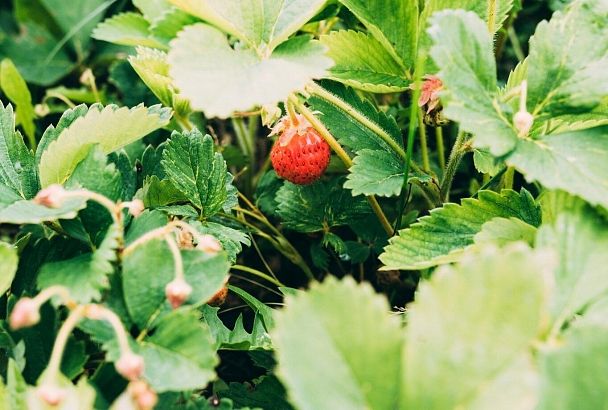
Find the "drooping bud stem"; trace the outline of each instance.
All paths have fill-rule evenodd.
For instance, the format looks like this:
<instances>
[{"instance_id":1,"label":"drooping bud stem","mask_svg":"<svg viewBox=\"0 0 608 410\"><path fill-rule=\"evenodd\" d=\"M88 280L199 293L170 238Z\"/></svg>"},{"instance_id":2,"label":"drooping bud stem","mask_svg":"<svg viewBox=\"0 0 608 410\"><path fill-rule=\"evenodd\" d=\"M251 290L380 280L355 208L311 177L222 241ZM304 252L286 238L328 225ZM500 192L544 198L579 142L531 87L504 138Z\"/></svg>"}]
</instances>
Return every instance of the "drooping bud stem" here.
<instances>
[{"instance_id":1,"label":"drooping bud stem","mask_svg":"<svg viewBox=\"0 0 608 410\"><path fill-rule=\"evenodd\" d=\"M297 114L294 107L294 104L288 99L285 103L286 108L292 125L297 127L299 123L298 115Z\"/></svg>"},{"instance_id":2,"label":"drooping bud stem","mask_svg":"<svg viewBox=\"0 0 608 410\"><path fill-rule=\"evenodd\" d=\"M182 256L178 246L174 238L168 235L165 238L165 239L174 259L174 270L175 276L173 280L166 285L165 292L166 296L171 305L174 309L182 305L188 298L192 292L192 287L186 282L184 272Z\"/></svg>"},{"instance_id":3,"label":"drooping bud stem","mask_svg":"<svg viewBox=\"0 0 608 410\"><path fill-rule=\"evenodd\" d=\"M9 323L12 329L16 330L22 328L32 326L38 323L40 319L39 309L45 302L55 296L60 296L62 300L62 303L72 309L76 304L71 300L68 289L62 286L56 285L46 288L33 298L24 297L19 300L14 307L9 319Z\"/></svg>"},{"instance_id":4,"label":"drooping bud stem","mask_svg":"<svg viewBox=\"0 0 608 410\"><path fill-rule=\"evenodd\" d=\"M143 374L144 368L144 361L142 357L133 353L129 344L126 331L119 317L112 311L100 305L94 304L89 304L86 310L86 317L93 320L104 320L110 323L116 335L121 353L120 358L115 362L115 366L118 373L129 380L136 380Z\"/></svg>"},{"instance_id":5,"label":"drooping bud stem","mask_svg":"<svg viewBox=\"0 0 608 410\"><path fill-rule=\"evenodd\" d=\"M144 202L139 199L133 199L135 200L120 203L119 205L121 209L127 209L130 214L134 217L137 218L145 209Z\"/></svg>"}]
</instances>

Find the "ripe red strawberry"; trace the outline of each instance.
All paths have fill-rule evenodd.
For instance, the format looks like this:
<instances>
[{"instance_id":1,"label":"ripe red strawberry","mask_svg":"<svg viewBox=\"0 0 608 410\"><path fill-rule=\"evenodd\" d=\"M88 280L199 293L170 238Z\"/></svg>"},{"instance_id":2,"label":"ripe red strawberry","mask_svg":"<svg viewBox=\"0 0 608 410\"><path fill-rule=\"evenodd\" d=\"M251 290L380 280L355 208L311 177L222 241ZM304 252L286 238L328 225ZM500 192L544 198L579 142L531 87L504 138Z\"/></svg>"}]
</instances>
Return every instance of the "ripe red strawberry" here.
<instances>
[{"instance_id":1,"label":"ripe red strawberry","mask_svg":"<svg viewBox=\"0 0 608 410\"><path fill-rule=\"evenodd\" d=\"M330 147L326 142L303 116L297 115L297 124L293 124L292 120L287 116L281 119L273 129L271 135L280 135L270 153L273 167L279 176L295 184L306 185L318 180L327 168L330 158Z\"/></svg>"}]
</instances>

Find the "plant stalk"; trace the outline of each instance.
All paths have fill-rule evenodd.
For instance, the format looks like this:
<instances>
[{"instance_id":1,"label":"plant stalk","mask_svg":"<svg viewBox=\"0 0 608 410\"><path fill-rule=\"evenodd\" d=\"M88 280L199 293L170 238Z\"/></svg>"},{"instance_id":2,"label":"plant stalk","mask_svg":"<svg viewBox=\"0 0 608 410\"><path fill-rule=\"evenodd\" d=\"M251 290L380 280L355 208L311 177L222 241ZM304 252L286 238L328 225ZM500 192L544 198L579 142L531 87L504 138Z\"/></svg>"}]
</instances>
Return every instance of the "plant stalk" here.
<instances>
[{"instance_id":1,"label":"plant stalk","mask_svg":"<svg viewBox=\"0 0 608 410\"><path fill-rule=\"evenodd\" d=\"M449 200L449 193L454 177L462 159L466 153L465 144L467 140L465 132L459 131L457 138L450 154L440 186L440 193L442 201L445 202Z\"/></svg>"}]
</instances>

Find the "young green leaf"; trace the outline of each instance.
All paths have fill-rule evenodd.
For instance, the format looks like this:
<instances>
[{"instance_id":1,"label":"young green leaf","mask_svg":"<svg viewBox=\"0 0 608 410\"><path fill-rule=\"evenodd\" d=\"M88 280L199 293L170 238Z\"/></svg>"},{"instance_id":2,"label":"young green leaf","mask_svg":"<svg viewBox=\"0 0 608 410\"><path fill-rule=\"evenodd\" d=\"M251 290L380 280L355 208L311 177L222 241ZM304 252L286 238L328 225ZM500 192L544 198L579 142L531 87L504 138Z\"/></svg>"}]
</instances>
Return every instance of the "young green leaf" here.
<instances>
[{"instance_id":1,"label":"young green leaf","mask_svg":"<svg viewBox=\"0 0 608 410\"><path fill-rule=\"evenodd\" d=\"M0 183L10 189L24 199L30 199L36 194L39 188L34 157L25 145L21 134L15 130L15 119L11 105L4 106L0 101Z\"/></svg>"},{"instance_id":2,"label":"young green leaf","mask_svg":"<svg viewBox=\"0 0 608 410\"><path fill-rule=\"evenodd\" d=\"M371 213L371 209L364 197L360 196L355 198L346 190L341 187L341 178L330 181L319 181L311 185L302 186L286 182L278 191L276 199L279 204L278 213L285 227L301 232L312 232L321 231L327 227L346 225Z\"/></svg>"},{"instance_id":3,"label":"young green leaf","mask_svg":"<svg viewBox=\"0 0 608 410\"><path fill-rule=\"evenodd\" d=\"M0 65L0 87L4 93L16 106L16 121L21 124L25 133L31 142L35 142L35 126L34 121L35 115L30 92L25 81L13 63L10 59L3 59Z\"/></svg>"},{"instance_id":4,"label":"young green leaf","mask_svg":"<svg viewBox=\"0 0 608 410\"><path fill-rule=\"evenodd\" d=\"M370 35L350 30L340 30L321 37L320 42L329 48L327 55L337 64L330 69L328 78L335 80L364 91L379 93L387 93L403 91L407 89L409 84L402 67L396 62L379 41Z\"/></svg>"},{"instance_id":5,"label":"young green leaf","mask_svg":"<svg viewBox=\"0 0 608 410\"><path fill-rule=\"evenodd\" d=\"M608 255L603 250L608 248L608 224L603 217L588 205L576 198L560 210L552 224L544 224L539 231L536 241L539 248L547 247L553 249L558 257L559 263L555 272L555 289L552 301L551 312L554 320L558 321L558 326L575 315L608 291L608 284L605 278L608 277Z\"/></svg>"},{"instance_id":6,"label":"young green leaf","mask_svg":"<svg viewBox=\"0 0 608 410\"><path fill-rule=\"evenodd\" d=\"M434 43L430 53L440 70L439 75L446 89L442 95L442 101L445 106L444 112L447 117L460 123L460 130L471 133L475 138L474 143L477 148L486 148L495 156L504 155L514 148L518 140L516 131L503 110L498 99L498 91L496 77L496 65L493 49L493 41L484 23L475 13L458 10L447 10L436 13L431 20L432 25L428 31Z\"/></svg>"},{"instance_id":7,"label":"young green leaf","mask_svg":"<svg viewBox=\"0 0 608 410\"><path fill-rule=\"evenodd\" d=\"M54 139L47 142L40 156L39 167L40 182L43 187L56 183L64 183L76 166L87 154L91 144L98 144L106 154L117 150L143 137L153 131L168 124L171 114L170 109L154 106L147 108L142 105L133 108L121 107L110 105L104 108L99 103L91 106L84 115L74 119L69 126L63 129Z\"/></svg>"},{"instance_id":8,"label":"young green leaf","mask_svg":"<svg viewBox=\"0 0 608 410\"><path fill-rule=\"evenodd\" d=\"M491 408L495 409L532 408L536 400L538 377L532 362L531 344L543 332L546 325L547 293L551 287L548 278L552 265L545 254L533 251L519 242L501 250L493 246L488 246L468 254L459 265L442 267L429 282L421 284L415 301L409 309L404 363L406 370L404 377L407 388L407 408L428 409L466 408L477 409Z\"/></svg>"},{"instance_id":9,"label":"young green leaf","mask_svg":"<svg viewBox=\"0 0 608 410\"><path fill-rule=\"evenodd\" d=\"M115 15L99 24L92 33L92 37L98 40L110 42L116 44L130 46L143 46L162 49L167 49L166 45L161 42L150 35L149 24L147 20L140 14L131 12L126 12Z\"/></svg>"},{"instance_id":10,"label":"young green leaf","mask_svg":"<svg viewBox=\"0 0 608 410\"><path fill-rule=\"evenodd\" d=\"M171 44L168 59L170 66L170 74L175 84L185 97L189 99L193 108L201 110L209 117L228 118L234 111L245 111L266 104L275 104L286 99L290 93L300 90L313 79L324 77L327 69L331 67L332 61L324 56L325 48L322 44L305 36L294 37L280 46L270 54L259 55L252 49L236 49L232 48L225 34L215 28L205 24L195 24L185 28Z\"/></svg>"},{"instance_id":11,"label":"young green leaf","mask_svg":"<svg viewBox=\"0 0 608 410\"><path fill-rule=\"evenodd\" d=\"M325 4L326 0L286 0L278 2L274 1L255 0L243 3L239 0L168 0L179 8L208 22L243 41L253 48L257 48L260 54L270 53L309 20L318 13Z\"/></svg>"},{"instance_id":12,"label":"young green leaf","mask_svg":"<svg viewBox=\"0 0 608 410\"><path fill-rule=\"evenodd\" d=\"M548 115L567 114L577 110L589 109L598 104L608 93L608 72L605 68L608 63L608 9L604 0L577 0L562 12L556 12L549 22L541 22L530 42L530 54L528 58L528 109L536 115Z\"/></svg>"},{"instance_id":13,"label":"young green leaf","mask_svg":"<svg viewBox=\"0 0 608 410\"><path fill-rule=\"evenodd\" d=\"M541 386L541 398L537 408L541 410L568 409L592 410L601 408L606 405L606 398L605 393L608 386L606 379L596 376L608 373L608 362L604 358L608 349L608 329L604 326L580 326L576 326L565 334L559 348L548 347L540 351L540 368L543 378L543 382Z\"/></svg>"},{"instance_id":14,"label":"young green leaf","mask_svg":"<svg viewBox=\"0 0 608 410\"><path fill-rule=\"evenodd\" d=\"M199 389L204 388L215 376L214 369L218 362L213 340L208 327L199 320L199 316L194 312L183 309L172 312L160 320L154 331L153 335L144 341L139 350L145 361L144 377L155 391L160 392Z\"/></svg>"},{"instance_id":15,"label":"young green leaf","mask_svg":"<svg viewBox=\"0 0 608 410\"><path fill-rule=\"evenodd\" d=\"M352 196L361 195L375 195L388 197L400 195L403 184L403 162L387 151L365 149L357 152L357 156L353 160L353 164L350 168L344 188L352 190Z\"/></svg>"},{"instance_id":16,"label":"young green leaf","mask_svg":"<svg viewBox=\"0 0 608 410\"><path fill-rule=\"evenodd\" d=\"M413 69L415 60L418 28L418 0L340 0L366 27L371 34L376 38L401 66L407 69Z\"/></svg>"},{"instance_id":17,"label":"young green leaf","mask_svg":"<svg viewBox=\"0 0 608 410\"><path fill-rule=\"evenodd\" d=\"M606 178L608 174L608 164L606 160L608 153L608 126L593 128L553 135L547 135L535 140L523 139L519 141L515 150L506 160L507 164L514 167L523 174L527 181L537 181L547 188L554 189L560 189L581 197L592 204L601 205L608 208L608 182Z\"/></svg>"},{"instance_id":18,"label":"young green leaf","mask_svg":"<svg viewBox=\"0 0 608 410\"><path fill-rule=\"evenodd\" d=\"M4 242L0 242L0 272L2 272L0 276L0 294L4 294L10 287L17 270L18 260L17 250L12 246Z\"/></svg>"},{"instance_id":19,"label":"young green leaf","mask_svg":"<svg viewBox=\"0 0 608 410\"><path fill-rule=\"evenodd\" d=\"M421 218L409 228L400 231L398 236L392 238L379 259L386 265L383 270L402 269L414 270L426 268L455 261L460 258L463 250L474 242L475 235L481 231L483 225L494 218L499 217L507 218L515 217L535 227L540 225L541 219L540 208L527 190L523 189L520 193L510 190L503 190L500 194L490 191L480 191L477 199L466 198L462 200L461 205L446 203L443 207L432 210L429 215Z\"/></svg>"},{"instance_id":20,"label":"young green leaf","mask_svg":"<svg viewBox=\"0 0 608 410\"><path fill-rule=\"evenodd\" d=\"M47 263L43 265L37 278L38 288L43 289L55 285L65 286L70 292L71 297L79 303L86 303L100 300L103 291L109 287L108 276L114 272L113 264L116 260L116 251L119 245L119 228L113 224L108 230L105 238L97 250L92 253L83 254L71 259Z\"/></svg>"},{"instance_id":21,"label":"young green leaf","mask_svg":"<svg viewBox=\"0 0 608 410\"><path fill-rule=\"evenodd\" d=\"M390 315L388 301L374 293L373 289L368 284L358 285L349 276L341 282L329 276L323 284L314 284L308 292L287 298L287 308L277 313L277 324L272 336L277 349L278 368L277 375L286 386L291 402L301 409L343 408L348 409L397 409L401 393L399 380L402 371L401 356L403 338L399 318Z\"/></svg>"},{"instance_id":22,"label":"young green leaf","mask_svg":"<svg viewBox=\"0 0 608 410\"><path fill-rule=\"evenodd\" d=\"M223 210L228 210L235 205L236 195L232 186L232 177L227 171L227 166L221 154L215 151L212 137L208 135L204 136L196 129L189 133L173 133L162 154L162 165L168 179L200 212L203 217L209 217Z\"/></svg>"}]
</instances>

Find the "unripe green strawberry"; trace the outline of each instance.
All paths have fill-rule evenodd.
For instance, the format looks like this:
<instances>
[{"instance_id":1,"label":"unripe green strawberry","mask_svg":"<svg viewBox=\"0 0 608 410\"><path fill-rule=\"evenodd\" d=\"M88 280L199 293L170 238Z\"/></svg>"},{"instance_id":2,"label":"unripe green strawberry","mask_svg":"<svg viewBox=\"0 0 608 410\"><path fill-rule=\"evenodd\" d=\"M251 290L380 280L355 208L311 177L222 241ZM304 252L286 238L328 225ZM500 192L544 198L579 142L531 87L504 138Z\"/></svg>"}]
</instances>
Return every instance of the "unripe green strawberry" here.
<instances>
[{"instance_id":1,"label":"unripe green strawberry","mask_svg":"<svg viewBox=\"0 0 608 410\"><path fill-rule=\"evenodd\" d=\"M295 184L302 185L309 184L319 179L327 168L330 158L330 147L326 142L303 116L297 114L297 124L294 125L289 116L283 117L273 129L271 135L280 135L271 151L271 161L274 169L279 176Z\"/></svg>"}]
</instances>

